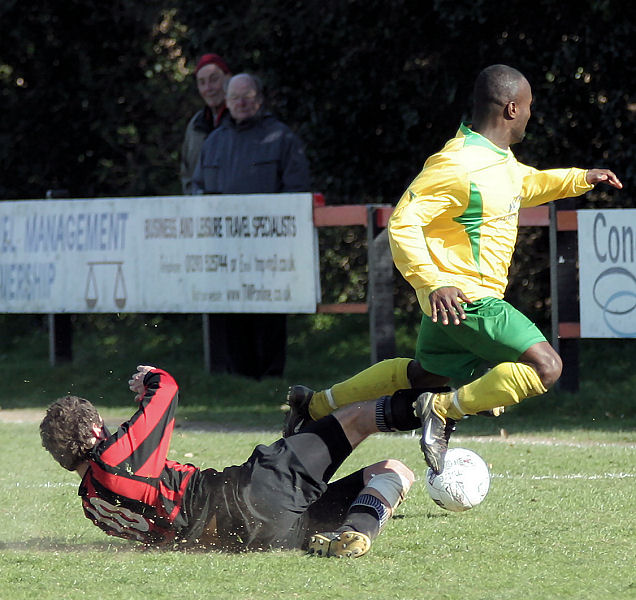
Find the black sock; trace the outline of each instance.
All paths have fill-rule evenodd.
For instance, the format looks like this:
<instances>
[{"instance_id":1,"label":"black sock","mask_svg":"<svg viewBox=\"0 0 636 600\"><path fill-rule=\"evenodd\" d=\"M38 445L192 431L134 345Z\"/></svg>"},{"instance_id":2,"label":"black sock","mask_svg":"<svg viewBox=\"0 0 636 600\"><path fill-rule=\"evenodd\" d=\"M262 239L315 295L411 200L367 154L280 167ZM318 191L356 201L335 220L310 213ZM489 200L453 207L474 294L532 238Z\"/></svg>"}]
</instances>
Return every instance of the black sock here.
<instances>
[{"instance_id":1,"label":"black sock","mask_svg":"<svg viewBox=\"0 0 636 600\"><path fill-rule=\"evenodd\" d=\"M372 540L376 538L389 515L389 509L377 498L370 494L361 494L354 502L350 508L343 525L337 531L346 531L355 530L368 536Z\"/></svg>"},{"instance_id":2,"label":"black sock","mask_svg":"<svg viewBox=\"0 0 636 600\"><path fill-rule=\"evenodd\" d=\"M440 387L436 388L415 388L398 390L391 396L384 396L377 401L376 408L376 424L380 431L410 431L421 427L421 421L415 414L413 407L414 403L423 392L433 392L437 393L450 391L449 387Z\"/></svg>"}]
</instances>

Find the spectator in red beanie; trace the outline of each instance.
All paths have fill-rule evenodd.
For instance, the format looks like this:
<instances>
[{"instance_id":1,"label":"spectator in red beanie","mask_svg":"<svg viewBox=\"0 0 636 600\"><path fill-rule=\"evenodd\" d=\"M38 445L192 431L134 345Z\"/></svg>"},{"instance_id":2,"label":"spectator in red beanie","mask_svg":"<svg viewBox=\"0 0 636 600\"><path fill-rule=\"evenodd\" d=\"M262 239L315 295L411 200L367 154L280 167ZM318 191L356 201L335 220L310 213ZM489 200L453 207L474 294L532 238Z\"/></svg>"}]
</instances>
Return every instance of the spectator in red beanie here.
<instances>
[{"instance_id":1,"label":"spectator in red beanie","mask_svg":"<svg viewBox=\"0 0 636 600\"><path fill-rule=\"evenodd\" d=\"M227 113L224 89L225 83L231 76L231 72L225 60L216 54L210 53L201 56L194 71L198 91L205 104L191 119L187 126L181 154L181 164L180 171L183 194L190 194L192 176L198 160L203 143L211 131L215 129L225 117Z\"/></svg>"}]
</instances>

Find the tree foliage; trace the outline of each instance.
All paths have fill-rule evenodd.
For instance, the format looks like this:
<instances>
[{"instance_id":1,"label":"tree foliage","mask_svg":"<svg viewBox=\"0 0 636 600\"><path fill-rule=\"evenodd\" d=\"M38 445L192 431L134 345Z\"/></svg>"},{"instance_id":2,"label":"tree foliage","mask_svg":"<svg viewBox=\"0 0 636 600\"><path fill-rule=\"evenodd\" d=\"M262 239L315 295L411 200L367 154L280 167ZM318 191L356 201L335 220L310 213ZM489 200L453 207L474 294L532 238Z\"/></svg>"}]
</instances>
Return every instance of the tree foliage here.
<instances>
[{"instance_id":1,"label":"tree foliage","mask_svg":"<svg viewBox=\"0 0 636 600\"><path fill-rule=\"evenodd\" d=\"M325 193L328 203L395 202L428 156L453 135L461 118L469 118L471 86L477 73L486 65L501 61L521 69L533 85L535 106L526 141L516 149L519 159L542 168L557 166L611 166L627 186L620 195L600 189L586 197L583 206L635 206L631 192L636 182L634 151L636 100L633 83L636 78L636 4L617 0L514 0L503 4L480 0L290 0L201 2L193 0L65 0L4 0L0 8L0 93L4 115L0 137L0 198L41 198L49 188L65 188L74 197L180 194L178 159L185 124L200 104L191 74L196 58L205 51L222 53L234 71L254 71L264 80L270 108L301 135L307 146L316 190ZM532 261L534 249L531 243L520 258Z\"/></svg>"},{"instance_id":2,"label":"tree foliage","mask_svg":"<svg viewBox=\"0 0 636 600\"><path fill-rule=\"evenodd\" d=\"M487 64L505 61L527 74L535 92L535 113L526 142L517 149L521 158L538 166L611 164L628 184L634 181L634 98L636 13L633 3L605 0L513 2L503 5L481 0L327 0L320 2L286 0L214 2L151 0L4 1L1 10L0 70L4 116L2 130L2 196L6 198L42 197L47 188L64 187L81 196L161 194L178 192L177 159L185 123L199 104L190 74L198 54L213 50L225 56L235 72L246 70L258 73L265 80L271 108L302 135L311 158L316 188L324 192L330 202L395 202L425 158L453 134L460 119L468 117L471 86L477 72ZM608 200L599 193L594 202Z\"/></svg>"}]
</instances>

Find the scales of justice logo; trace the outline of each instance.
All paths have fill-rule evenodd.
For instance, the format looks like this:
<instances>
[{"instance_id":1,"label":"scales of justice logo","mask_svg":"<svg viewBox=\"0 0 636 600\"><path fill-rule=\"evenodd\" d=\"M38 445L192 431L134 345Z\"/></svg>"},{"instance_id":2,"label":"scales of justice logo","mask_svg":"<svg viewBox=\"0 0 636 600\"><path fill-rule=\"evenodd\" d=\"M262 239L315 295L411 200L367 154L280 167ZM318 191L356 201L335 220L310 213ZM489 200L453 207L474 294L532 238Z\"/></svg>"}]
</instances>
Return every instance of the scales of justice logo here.
<instances>
[{"instance_id":1,"label":"scales of justice logo","mask_svg":"<svg viewBox=\"0 0 636 600\"><path fill-rule=\"evenodd\" d=\"M122 266L124 261L94 261L86 263L89 267L85 291L85 300L87 307L91 309L95 308L100 300L100 286L98 286L98 279L96 275L96 270L99 274L99 280L102 285L102 292L104 287L109 288L107 283L112 280L111 275L114 270L113 294L113 300L116 307L121 310L125 307L127 299L125 280Z\"/></svg>"}]
</instances>

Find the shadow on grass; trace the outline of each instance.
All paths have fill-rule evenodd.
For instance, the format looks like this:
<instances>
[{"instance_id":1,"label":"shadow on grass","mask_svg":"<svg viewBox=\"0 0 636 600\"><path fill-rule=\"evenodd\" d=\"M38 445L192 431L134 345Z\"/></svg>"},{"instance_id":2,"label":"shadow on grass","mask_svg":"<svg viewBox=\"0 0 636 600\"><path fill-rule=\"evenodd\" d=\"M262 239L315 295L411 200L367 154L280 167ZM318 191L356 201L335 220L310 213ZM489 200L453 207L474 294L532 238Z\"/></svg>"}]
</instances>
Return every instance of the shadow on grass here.
<instances>
[{"instance_id":1,"label":"shadow on grass","mask_svg":"<svg viewBox=\"0 0 636 600\"><path fill-rule=\"evenodd\" d=\"M124 553L135 554L162 554L167 553L196 554L235 555L273 552L276 550L256 549L248 552L224 550L202 546L173 545L159 546L145 546L139 543L122 541L122 543L102 542L76 542L57 540L53 538L31 538L17 542L0 542L0 551L29 552L50 552L54 553L61 552L69 553L104 552L120 554ZM291 549L290 552L297 552L301 549Z\"/></svg>"},{"instance_id":2,"label":"shadow on grass","mask_svg":"<svg viewBox=\"0 0 636 600\"><path fill-rule=\"evenodd\" d=\"M98 542L88 542L62 540L48 537L31 538L14 542L0 542L0 551L8 550L14 551L73 552L98 551L105 552L137 552L144 551L144 548L133 544L121 543L114 543L110 541Z\"/></svg>"}]
</instances>

